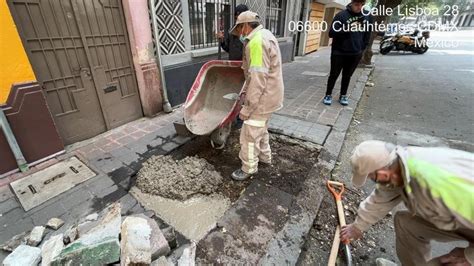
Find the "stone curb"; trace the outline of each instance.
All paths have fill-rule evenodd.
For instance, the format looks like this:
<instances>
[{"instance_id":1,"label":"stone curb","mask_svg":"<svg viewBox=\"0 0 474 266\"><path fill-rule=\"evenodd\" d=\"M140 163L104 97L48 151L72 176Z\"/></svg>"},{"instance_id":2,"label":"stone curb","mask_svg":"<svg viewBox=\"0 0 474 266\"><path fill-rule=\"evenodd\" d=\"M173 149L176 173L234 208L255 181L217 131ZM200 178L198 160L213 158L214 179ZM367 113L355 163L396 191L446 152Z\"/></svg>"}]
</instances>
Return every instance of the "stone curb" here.
<instances>
[{"instance_id":1,"label":"stone curb","mask_svg":"<svg viewBox=\"0 0 474 266\"><path fill-rule=\"evenodd\" d=\"M342 110L334 126L328 136L319 156L317 164L311 169L306 180L302 191L298 194L289 214L291 216L281 231L280 230L267 247L267 251L259 263L261 265L295 265L298 260L307 235L317 215L321 203L325 194L325 180L328 180L334 168L351 122L356 108L362 96L366 83L374 68L365 68L359 76L356 83L350 98L350 105Z\"/></svg>"}]
</instances>

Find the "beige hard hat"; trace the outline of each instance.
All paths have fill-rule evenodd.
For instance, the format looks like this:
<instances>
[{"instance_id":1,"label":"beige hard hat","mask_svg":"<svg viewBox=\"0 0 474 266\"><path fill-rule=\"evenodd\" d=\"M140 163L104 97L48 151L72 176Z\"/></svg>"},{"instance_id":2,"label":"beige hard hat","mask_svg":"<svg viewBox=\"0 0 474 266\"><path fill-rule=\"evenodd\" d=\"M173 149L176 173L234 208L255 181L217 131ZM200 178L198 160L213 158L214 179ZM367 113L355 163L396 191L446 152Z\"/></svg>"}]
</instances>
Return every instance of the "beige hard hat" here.
<instances>
[{"instance_id":1,"label":"beige hard hat","mask_svg":"<svg viewBox=\"0 0 474 266\"><path fill-rule=\"evenodd\" d=\"M353 185L357 187L361 187L365 182L369 174L377 170L387 166L397 157L395 150L396 146L391 143L375 140L371 140L369 141L365 141L356 146L354 150L350 159L351 164L352 168L352 181Z\"/></svg>"},{"instance_id":2,"label":"beige hard hat","mask_svg":"<svg viewBox=\"0 0 474 266\"><path fill-rule=\"evenodd\" d=\"M234 26L230 31L231 34L235 35L239 35L239 34L236 30L238 25L243 23L260 22L260 18L258 14L254 12L250 11L245 11L239 15L236 22Z\"/></svg>"}]
</instances>

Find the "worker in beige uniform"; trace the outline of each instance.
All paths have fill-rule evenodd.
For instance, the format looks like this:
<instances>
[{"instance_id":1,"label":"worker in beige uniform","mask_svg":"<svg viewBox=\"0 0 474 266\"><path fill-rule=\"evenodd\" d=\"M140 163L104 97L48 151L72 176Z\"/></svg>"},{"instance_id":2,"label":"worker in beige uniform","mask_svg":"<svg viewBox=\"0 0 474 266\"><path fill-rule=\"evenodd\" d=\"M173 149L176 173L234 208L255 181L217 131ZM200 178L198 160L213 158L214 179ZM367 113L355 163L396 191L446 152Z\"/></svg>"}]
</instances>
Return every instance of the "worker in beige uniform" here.
<instances>
[{"instance_id":1,"label":"worker in beige uniform","mask_svg":"<svg viewBox=\"0 0 474 266\"><path fill-rule=\"evenodd\" d=\"M446 148L404 147L380 141L365 141L357 146L352 154L351 161L353 175L352 180L353 184L358 187L362 186L368 178L376 182L376 189L360 205L355 222L342 228L341 233L341 241L351 241L361 238L364 231L388 214L397 205L403 201L408 210L396 212L394 218L397 254L402 265L472 265L474 261L474 154L467 152ZM470 243L468 248L455 248L448 254L435 258L431 258L431 251L430 240L435 240L439 242L448 242L464 240Z\"/></svg>"},{"instance_id":2,"label":"worker in beige uniform","mask_svg":"<svg viewBox=\"0 0 474 266\"><path fill-rule=\"evenodd\" d=\"M260 24L258 13L247 11L240 14L237 19L235 26L231 29L231 33L239 37L244 44L244 51L242 67L246 77L244 92L245 101L240 113L240 118L245 122L241 130L240 139L241 148L239 156L242 162L242 167L231 174L234 180L244 180L250 177L257 172L259 162L271 165L272 159L269 141L268 122L272 113L280 109L283 103L283 94L284 88L282 74L280 49L277 40L271 32L263 28Z\"/></svg>"}]
</instances>

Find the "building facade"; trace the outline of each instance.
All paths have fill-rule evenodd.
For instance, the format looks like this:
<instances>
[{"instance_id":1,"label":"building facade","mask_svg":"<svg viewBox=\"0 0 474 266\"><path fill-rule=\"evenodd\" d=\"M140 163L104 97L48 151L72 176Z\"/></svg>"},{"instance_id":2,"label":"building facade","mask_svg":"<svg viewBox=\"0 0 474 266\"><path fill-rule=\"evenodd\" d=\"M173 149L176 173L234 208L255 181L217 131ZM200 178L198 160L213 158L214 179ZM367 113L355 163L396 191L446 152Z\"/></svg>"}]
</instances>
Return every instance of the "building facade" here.
<instances>
[{"instance_id":1,"label":"building facade","mask_svg":"<svg viewBox=\"0 0 474 266\"><path fill-rule=\"evenodd\" d=\"M271 30L278 38L284 62L291 61L295 53L294 36L287 28L288 21L300 19L302 8L302 0L79 0L0 0L1 25L1 50L0 107L6 118L0 131L0 177L18 169L18 162L12 147L11 134L29 165L34 165L64 152L64 146L90 138L143 116L152 116L163 110L166 103L176 106L182 104L201 66L209 60L217 59L218 47L216 32L221 28L227 31L233 24L234 7L239 4L246 4L261 16L263 25Z\"/></svg>"}]
</instances>

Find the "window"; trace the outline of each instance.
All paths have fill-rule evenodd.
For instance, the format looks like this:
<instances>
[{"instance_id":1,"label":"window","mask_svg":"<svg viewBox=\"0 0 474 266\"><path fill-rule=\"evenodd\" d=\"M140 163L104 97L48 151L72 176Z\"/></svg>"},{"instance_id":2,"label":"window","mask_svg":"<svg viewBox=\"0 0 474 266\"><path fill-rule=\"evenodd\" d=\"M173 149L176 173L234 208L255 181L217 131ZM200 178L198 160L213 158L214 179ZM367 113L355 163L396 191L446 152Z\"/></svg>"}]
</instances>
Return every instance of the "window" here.
<instances>
[{"instance_id":1,"label":"window","mask_svg":"<svg viewBox=\"0 0 474 266\"><path fill-rule=\"evenodd\" d=\"M284 33L284 19L285 5L284 7L285 1L283 0L267 0L266 14L266 18L265 20L266 28L272 32L276 37L282 37Z\"/></svg>"},{"instance_id":2,"label":"window","mask_svg":"<svg viewBox=\"0 0 474 266\"><path fill-rule=\"evenodd\" d=\"M215 47L219 44L215 34L220 30L228 30L230 27L230 0L188 0L190 20L191 42L192 49L198 49L202 48Z\"/></svg>"}]
</instances>

